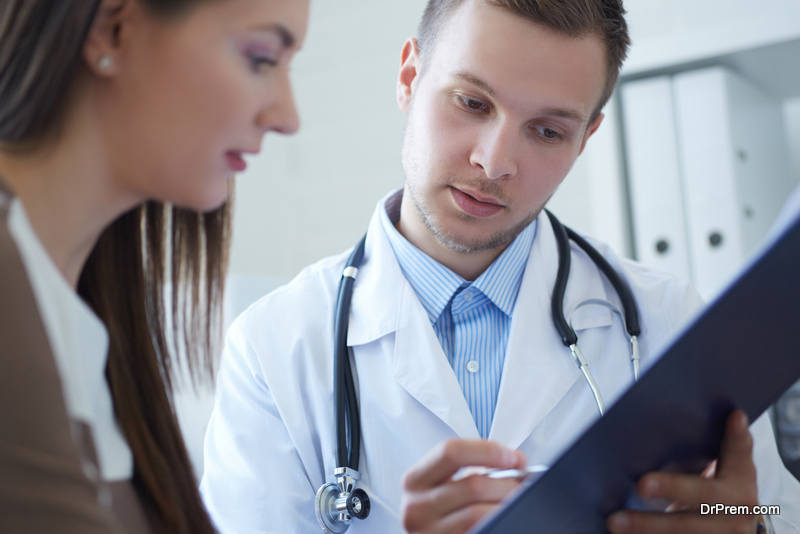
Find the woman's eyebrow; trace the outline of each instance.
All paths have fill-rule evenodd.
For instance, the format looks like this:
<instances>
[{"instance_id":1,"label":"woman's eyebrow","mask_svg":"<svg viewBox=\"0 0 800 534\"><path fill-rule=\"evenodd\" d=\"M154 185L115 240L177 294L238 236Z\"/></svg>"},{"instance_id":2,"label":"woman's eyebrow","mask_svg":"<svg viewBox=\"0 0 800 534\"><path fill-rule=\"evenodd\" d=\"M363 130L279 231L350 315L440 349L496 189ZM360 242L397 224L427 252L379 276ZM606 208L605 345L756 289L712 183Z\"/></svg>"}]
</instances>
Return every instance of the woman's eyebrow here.
<instances>
[{"instance_id":1,"label":"woman's eyebrow","mask_svg":"<svg viewBox=\"0 0 800 534\"><path fill-rule=\"evenodd\" d=\"M281 24L277 23L267 24L268 25L259 26L254 29L257 31L271 33L277 33L281 39L282 44L284 48L292 48L296 41L295 37L290 30Z\"/></svg>"}]
</instances>

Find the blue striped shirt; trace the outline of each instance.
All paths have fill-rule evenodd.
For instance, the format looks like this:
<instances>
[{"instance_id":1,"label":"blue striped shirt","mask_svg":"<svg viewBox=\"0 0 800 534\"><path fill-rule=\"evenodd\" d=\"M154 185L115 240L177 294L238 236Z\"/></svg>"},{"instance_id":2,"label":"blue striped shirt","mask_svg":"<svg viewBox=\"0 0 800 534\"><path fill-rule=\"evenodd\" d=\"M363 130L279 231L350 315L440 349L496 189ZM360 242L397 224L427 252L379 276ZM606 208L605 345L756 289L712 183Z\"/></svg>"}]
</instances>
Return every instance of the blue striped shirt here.
<instances>
[{"instance_id":1,"label":"blue striped shirt","mask_svg":"<svg viewBox=\"0 0 800 534\"><path fill-rule=\"evenodd\" d=\"M399 220L402 192L388 198L384 210L380 210L381 223L404 275L414 290L428 314L436 334L459 382L480 434L484 438L488 438L496 405L509 333L512 314L536 231L535 221L519 234L500 256L473 282L469 282L422 252L403 237L393 225Z\"/></svg>"}]
</instances>

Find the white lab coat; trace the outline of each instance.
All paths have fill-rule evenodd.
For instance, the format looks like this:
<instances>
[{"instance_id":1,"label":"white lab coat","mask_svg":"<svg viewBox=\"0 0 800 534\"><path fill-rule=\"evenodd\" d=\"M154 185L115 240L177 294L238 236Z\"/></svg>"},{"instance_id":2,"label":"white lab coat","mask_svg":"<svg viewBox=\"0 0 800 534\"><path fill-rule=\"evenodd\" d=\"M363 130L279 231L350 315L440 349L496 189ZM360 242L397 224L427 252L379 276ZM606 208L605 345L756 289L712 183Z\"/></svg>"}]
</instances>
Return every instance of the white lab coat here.
<instances>
[{"instance_id":1,"label":"white lab coat","mask_svg":"<svg viewBox=\"0 0 800 534\"><path fill-rule=\"evenodd\" d=\"M200 490L221 533L320 533L314 514L314 494L322 484L334 481L336 440L334 424L332 374L333 315L337 288L347 253L308 266L290 283L258 301L235 321L229 332L219 374L216 401L205 441L205 471ZM361 487L369 493L372 513L365 521L354 521L349 532L400 533L401 474L438 443L449 438L480 438L454 373L417 296L402 273L375 212L369 228L365 255L354 289L348 344L353 347L362 426ZM558 267L555 240L547 216L539 216L537 233L516 302L490 439L524 452L531 464L551 464L598 416L593 396L552 324L549 299ZM655 353L701 304L695 291L685 282L618 258L606 246L593 242L617 271L624 274L636 298L642 319L641 352L645 370ZM582 308L573 320L584 353L608 407L632 382L628 342L617 319L606 309L595 306ZM775 527L787 527L789 519L800 524L800 484L782 467L766 416L753 425L761 503L783 505ZM591 298L608 300L620 307L616 294L583 252L573 246L571 275L564 300L567 316L578 303Z\"/></svg>"}]
</instances>

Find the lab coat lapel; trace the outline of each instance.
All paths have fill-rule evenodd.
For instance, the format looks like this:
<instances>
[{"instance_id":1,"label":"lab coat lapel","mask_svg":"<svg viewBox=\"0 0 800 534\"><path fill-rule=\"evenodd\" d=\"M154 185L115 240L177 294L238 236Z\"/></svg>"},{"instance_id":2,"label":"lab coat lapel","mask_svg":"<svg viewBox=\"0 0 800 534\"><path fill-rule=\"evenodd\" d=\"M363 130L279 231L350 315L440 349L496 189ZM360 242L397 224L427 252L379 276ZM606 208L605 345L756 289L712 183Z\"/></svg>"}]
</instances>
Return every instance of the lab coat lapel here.
<instances>
[{"instance_id":1,"label":"lab coat lapel","mask_svg":"<svg viewBox=\"0 0 800 534\"><path fill-rule=\"evenodd\" d=\"M372 342L381 337L397 330L400 295L398 291L399 281L405 279L388 241L381 226L378 209L382 209L382 202L374 213L368 229L364 255L353 288L348 336L348 345L355 347Z\"/></svg>"},{"instance_id":2,"label":"lab coat lapel","mask_svg":"<svg viewBox=\"0 0 800 534\"><path fill-rule=\"evenodd\" d=\"M359 358L358 346L370 343L385 335L395 334L394 353L381 356L389 358L395 380L427 410L443 421L461 438L478 439L479 433L455 375L438 340L425 310L402 272L389 242L381 226L377 209L368 229L364 260L359 270L353 295L348 344L356 348L356 359Z\"/></svg>"},{"instance_id":3,"label":"lab coat lapel","mask_svg":"<svg viewBox=\"0 0 800 534\"><path fill-rule=\"evenodd\" d=\"M563 346L551 318L551 296L556 277L558 256L554 234L548 218L543 214L538 217L537 233L528 261L513 314L504 367L495 413L489 438L516 449L558 403L581 376L567 348ZM572 245L571 268L564 306L568 318L578 303L589 298L606 299L606 292L599 274L585 255ZM611 324L611 317L606 311L601 310L585 316L583 324L574 324L576 331L582 328L604 326Z\"/></svg>"},{"instance_id":4,"label":"lab coat lapel","mask_svg":"<svg viewBox=\"0 0 800 534\"><path fill-rule=\"evenodd\" d=\"M419 402L449 426L459 437L467 439L480 439L479 433L454 372L431 325L428 316L410 284L403 284L393 366L394 378Z\"/></svg>"}]
</instances>

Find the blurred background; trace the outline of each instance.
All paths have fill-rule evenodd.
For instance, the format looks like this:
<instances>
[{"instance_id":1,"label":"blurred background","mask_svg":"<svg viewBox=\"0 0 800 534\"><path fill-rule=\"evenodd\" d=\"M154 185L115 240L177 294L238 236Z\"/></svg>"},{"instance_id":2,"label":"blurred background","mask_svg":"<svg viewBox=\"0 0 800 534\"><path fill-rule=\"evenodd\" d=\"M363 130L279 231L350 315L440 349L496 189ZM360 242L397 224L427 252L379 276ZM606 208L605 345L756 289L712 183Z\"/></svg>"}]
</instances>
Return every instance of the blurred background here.
<instances>
[{"instance_id":1,"label":"blurred background","mask_svg":"<svg viewBox=\"0 0 800 534\"><path fill-rule=\"evenodd\" d=\"M548 206L565 224L610 243L619 253L692 280L705 299L713 298L765 235L787 196L800 181L800 4L799 0L629 0L625 2L633 44L614 97L604 111L607 117ZM296 99L302 122L300 133L290 138L268 135L260 155L250 160L248 170L237 178L232 256L225 310L227 323L257 299L294 276L307 264L351 247L365 231L377 200L404 182L399 156L406 118L394 101L401 46L414 34L426 0L313 0L308 38L292 67ZM198 474L202 473L202 442L214 392L185 390L177 396L179 415ZM793 388L775 410L779 443L786 463L800 475L800 387Z\"/></svg>"}]
</instances>

